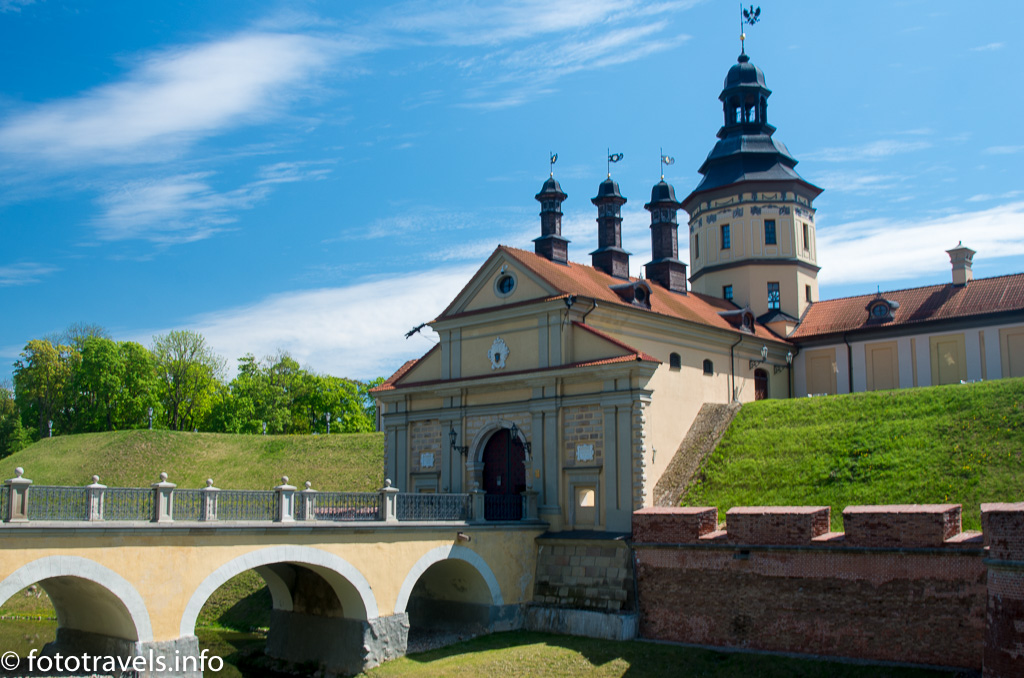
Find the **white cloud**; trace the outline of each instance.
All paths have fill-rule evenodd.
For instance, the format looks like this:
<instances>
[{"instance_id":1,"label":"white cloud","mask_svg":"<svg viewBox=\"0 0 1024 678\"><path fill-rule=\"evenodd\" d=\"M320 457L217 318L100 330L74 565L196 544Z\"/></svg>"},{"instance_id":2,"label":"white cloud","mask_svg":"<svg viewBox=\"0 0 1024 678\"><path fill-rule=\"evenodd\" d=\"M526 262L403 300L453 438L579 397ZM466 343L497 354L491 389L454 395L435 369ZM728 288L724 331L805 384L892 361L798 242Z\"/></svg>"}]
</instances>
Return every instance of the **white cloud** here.
<instances>
[{"instance_id":1,"label":"white cloud","mask_svg":"<svg viewBox=\"0 0 1024 678\"><path fill-rule=\"evenodd\" d=\"M37 283L45 276L61 270L53 266L31 262L23 262L0 267L0 287L20 286Z\"/></svg>"},{"instance_id":2,"label":"white cloud","mask_svg":"<svg viewBox=\"0 0 1024 678\"><path fill-rule=\"evenodd\" d=\"M1002 155L1015 154L1024 152L1024 145L1005 145L1003 146L995 146L985 149L985 153L996 155Z\"/></svg>"},{"instance_id":3,"label":"white cloud","mask_svg":"<svg viewBox=\"0 0 1024 678\"><path fill-rule=\"evenodd\" d=\"M828 171L814 174L814 183L831 192L847 192L856 193L875 192L880 189L891 188L905 178L897 175L889 174L876 174L852 171Z\"/></svg>"},{"instance_id":4,"label":"white cloud","mask_svg":"<svg viewBox=\"0 0 1024 678\"><path fill-rule=\"evenodd\" d=\"M889 139L871 142L860 146L850 147L839 147L825 148L805 155L805 159L829 162L845 162L853 160L877 160L889 157L893 155L923 150L931 147L932 143L925 141L902 141ZM920 134L919 130L914 132Z\"/></svg>"},{"instance_id":5,"label":"white cloud","mask_svg":"<svg viewBox=\"0 0 1024 678\"><path fill-rule=\"evenodd\" d=\"M977 212L959 213L923 221L901 221L885 219L865 220L819 229L817 247L822 268L819 277L823 284L898 280L933 274L948 269L948 257L944 251L960 241L978 252L975 260L1024 255L1024 201Z\"/></svg>"},{"instance_id":6,"label":"white cloud","mask_svg":"<svg viewBox=\"0 0 1024 678\"><path fill-rule=\"evenodd\" d=\"M1002 49L1006 45L1001 42L995 42L984 45L971 48L970 47L971 51L993 51Z\"/></svg>"},{"instance_id":7,"label":"white cloud","mask_svg":"<svg viewBox=\"0 0 1024 678\"><path fill-rule=\"evenodd\" d=\"M419 357L431 348L437 337L427 329L407 340L404 335L415 325L436 318L475 271L480 262L473 266L451 266L412 274L371 280L344 287L275 294L251 305L226 309L192 318L181 326L201 332L214 350L227 359L230 366L246 352L263 357L285 349L300 363L320 372L360 379L389 376L406 360ZM149 345L149 335L136 339Z\"/></svg>"},{"instance_id":8,"label":"white cloud","mask_svg":"<svg viewBox=\"0 0 1024 678\"><path fill-rule=\"evenodd\" d=\"M1021 195L1024 191L1018 190L1013 190L998 195L986 194L977 194L967 199L968 202L984 202L994 200L1007 200L1015 198Z\"/></svg>"},{"instance_id":9,"label":"white cloud","mask_svg":"<svg viewBox=\"0 0 1024 678\"><path fill-rule=\"evenodd\" d=\"M312 163L282 162L260 168L257 179L237 189L220 192L211 187L209 180L215 175L211 172L201 172L127 183L110 191L98 201L104 213L93 220L99 239L111 241L134 239L143 239L162 244L184 243L205 239L226 228L237 220L236 212L248 209L267 196L274 185L321 178L329 171Z\"/></svg>"},{"instance_id":10,"label":"white cloud","mask_svg":"<svg viewBox=\"0 0 1024 678\"><path fill-rule=\"evenodd\" d=\"M120 161L153 162L180 155L192 141L237 125L266 117L316 69L324 65L332 44L314 37L287 34L247 33L224 40L159 53L144 60L122 81L98 87L75 98L42 104L5 122L0 128L0 151L23 154L61 162L107 163Z\"/></svg>"},{"instance_id":11,"label":"white cloud","mask_svg":"<svg viewBox=\"0 0 1024 678\"><path fill-rule=\"evenodd\" d=\"M0 0L0 12L4 13L11 12L20 12L23 7L34 4L35 0Z\"/></svg>"}]
</instances>

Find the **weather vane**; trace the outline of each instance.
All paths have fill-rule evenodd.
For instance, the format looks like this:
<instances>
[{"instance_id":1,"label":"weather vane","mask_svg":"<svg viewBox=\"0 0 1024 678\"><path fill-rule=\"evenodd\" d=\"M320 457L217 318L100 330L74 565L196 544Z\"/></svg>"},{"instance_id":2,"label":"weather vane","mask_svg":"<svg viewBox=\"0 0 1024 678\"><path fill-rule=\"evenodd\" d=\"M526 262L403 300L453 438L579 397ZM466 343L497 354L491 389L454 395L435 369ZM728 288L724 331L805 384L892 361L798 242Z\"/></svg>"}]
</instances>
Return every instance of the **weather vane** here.
<instances>
[{"instance_id":1,"label":"weather vane","mask_svg":"<svg viewBox=\"0 0 1024 678\"><path fill-rule=\"evenodd\" d=\"M619 162L623 159L624 155L623 153L619 153L611 154L609 147L608 152L607 161L608 159L607 168L608 177L610 177L610 164Z\"/></svg>"},{"instance_id":2,"label":"weather vane","mask_svg":"<svg viewBox=\"0 0 1024 678\"><path fill-rule=\"evenodd\" d=\"M745 40L746 36L744 30L744 24L748 24L752 26L758 23L761 11L760 6L755 8L752 4L749 9L744 9L741 3L740 7L741 11L741 33L740 37L741 41L741 54L745 54Z\"/></svg>"},{"instance_id":3,"label":"weather vane","mask_svg":"<svg viewBox=\"0 0 1024 678\"><path fill-rule=\"evenodd\" d=\"M664 154L663 149L660 149L661 179L664 180L664 167L668 165L673 165L676 160L672 157Z\"/></svg>"},{"instance_id":4,"label":"weather vane","mask_svg":"<svg viewBox=\"0 0 1024 678\"><path fill-rule=\"evenodd\" d=\"M550 152L549 158L550 166L550 176L553 177L553 167L556 162L558 158L558 154L554 152Z\"/></svg>"}]
</instances>

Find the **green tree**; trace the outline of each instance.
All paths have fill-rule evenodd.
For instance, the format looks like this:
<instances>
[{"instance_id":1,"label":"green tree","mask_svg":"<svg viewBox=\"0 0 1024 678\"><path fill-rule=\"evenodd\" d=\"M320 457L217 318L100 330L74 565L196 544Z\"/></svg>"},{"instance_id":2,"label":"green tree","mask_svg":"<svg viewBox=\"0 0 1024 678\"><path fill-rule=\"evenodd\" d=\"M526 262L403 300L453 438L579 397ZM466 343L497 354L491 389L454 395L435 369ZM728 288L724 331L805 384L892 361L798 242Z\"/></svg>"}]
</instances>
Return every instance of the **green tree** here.
<instances>
[{"instance_id":1,"label":"green tree","mask_svg":"<svg viewBox=\"0 0 1024 678\"><path fill-rule=\"evenodd\" d=\"M147 348L136 342L118 342L118 348L124 368L123 389L120 397L117 417L121 429L148 427L149 421L149 409L154 408L154 422L161 420L161 403L159 397L160 385L153 356Z\"/></svg>"},{"instance_id":2,"label":"green tree","mask_svg":"<svg viewBox=\"0 0 1024 678\"><path fill-rule=\"evenodd\" d=\"M27 437L21 422L21 416L15 401L13 388L7 383L0 383L0 458L6 457L21 449L27 444Z\"/></svg>"},{"instance_id":3,"label":"green tree","mask_svg":"<svg viewBox=\"0 0 1024 678\"><path fill-rule=\"evenodd\" d=\"M203 426L213 407L214 399L224 366L224 360L210 349L202 335L188 330L177 330L154 337L152 352L160 385L160 397L167 426L173 430L189 430Z\"/></svg>"},{"instance_id":4,"label":"green tree","mask_svg":"<svg viewBox=\"0 0 1024 678\"><path fill-rule=\"evenodd\" d=\"M118 415L119 401L124 388L125 375L125 366L118 346L113 340L97 336L89 336L82 342L81 363L74 380L77 399L76 415L77 423L76 429L89 432L102 431L110 431L120 428Z\"/></svg>"},{"instance_id":5,"label":"green tree","mask_svg":"<svg viewBox=\"0 0 1024 678\"><path fill-rule=\"evenodd\" d=\"M14 365L14 375L15 396L24 426L33 426L33 437L37 439L48 435L49 421L53 422L55 432L74 432L74 410L75 396L73 379L82 358L74 347L62 344L55 345L48 340L35 339L28 342Z\"/></svg>"}]
</instances>

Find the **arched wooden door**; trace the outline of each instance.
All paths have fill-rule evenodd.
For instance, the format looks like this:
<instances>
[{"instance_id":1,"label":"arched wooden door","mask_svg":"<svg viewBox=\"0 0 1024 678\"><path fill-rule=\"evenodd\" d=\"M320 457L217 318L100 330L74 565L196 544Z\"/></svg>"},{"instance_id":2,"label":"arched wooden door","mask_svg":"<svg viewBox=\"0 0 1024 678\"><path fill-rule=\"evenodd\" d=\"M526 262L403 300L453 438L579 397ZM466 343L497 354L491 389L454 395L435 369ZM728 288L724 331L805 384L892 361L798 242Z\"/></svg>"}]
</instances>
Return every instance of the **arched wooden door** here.
<instances>
[{"instance_id":1,"label":"arched wooden door","mask_svg":"<svg viewBox=\"0 0 1024 678\"><path fill-rule=\"evenodd\" d=\"M526 488L525 452L520 441L513 439L508 429L502 429L491 436L483 450L483 488L485 492L485 520L522 520L522 493Z\"/></svg>"},{"instance_id":2,"label":"arched wooden door","mask_svg":"<svg viewBox=\"0 0 1024 678\"><path fill-rule=\"evenodd\" d=\"M754 373L755 395L755 400L762 400L768 398L768 375L766 371L762 369L756 369Z\"/></svg>"}]
</instances>

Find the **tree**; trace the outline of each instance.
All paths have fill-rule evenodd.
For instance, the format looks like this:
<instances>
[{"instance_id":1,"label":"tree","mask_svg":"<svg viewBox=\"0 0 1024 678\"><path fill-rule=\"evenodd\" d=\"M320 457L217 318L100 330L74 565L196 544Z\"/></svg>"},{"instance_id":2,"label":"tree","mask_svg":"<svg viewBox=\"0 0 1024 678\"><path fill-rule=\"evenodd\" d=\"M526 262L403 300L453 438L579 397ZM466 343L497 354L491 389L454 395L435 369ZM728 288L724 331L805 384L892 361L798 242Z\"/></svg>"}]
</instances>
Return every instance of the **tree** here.
<instances>
[{"instance_id":1,"label":"tree","mask_svg":"<svg viewBox=\"0 0 1024 678\"><path fill-rule=\"evenodd\" d=\"M210 349L201 334L187 330L178 330L154 337L152 352L158 378L161 384L160 397L167 426L173 430L189 430L204 425L213 404L213 400L224 366L224 360Z\"/></svg>"},{"instance_id":2,"label":"tree","mask_svg":"<svg viewBox=\"0 0 1024 678\"><path fill-rule=\"evenodd\" d=\"M15 401L13 388L8 383L0 383L0 458L6 457L23 448L27 442L27 437L22 426L20 413Z\"/></svg>"},{"instance_id":3,"label":"tree","mask_svg":"<svg viewBox=\"0 0 1024 678\"><path fill-rule=\"evenodd\" d=\"M75 398L73 378L82 357L74 347L61 344L55 345L48 340L29 340L14 367L15 397L25 425L34 427L36 439L47 436L49 431L49 422L53 421L55 430L59 432L70 432L74 430L74 404Z\"/></svg>"},{"instance_id":4,"label":"tree","mask_svg":"<svg viewBox=\"0 0 1024 678\"><path fill-rule=\"evenodd\" d=\"M150 407L159 408L158 387L152 356L146 348L134 342L116 342L99 336L90 336L83 341L82 362L75 379L78 404L76 408L77 430L88 431L105 431L137 428L148 425L148 411Z\"/></svg>"}]
</instances>

